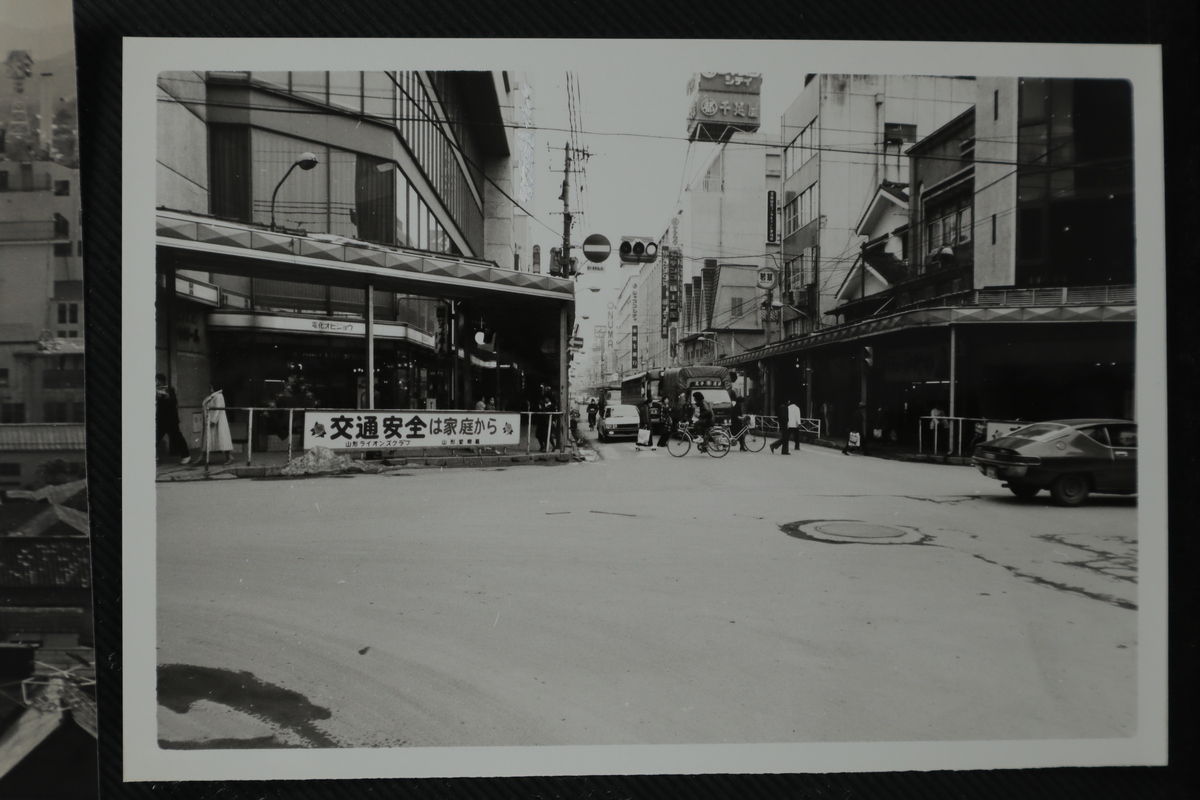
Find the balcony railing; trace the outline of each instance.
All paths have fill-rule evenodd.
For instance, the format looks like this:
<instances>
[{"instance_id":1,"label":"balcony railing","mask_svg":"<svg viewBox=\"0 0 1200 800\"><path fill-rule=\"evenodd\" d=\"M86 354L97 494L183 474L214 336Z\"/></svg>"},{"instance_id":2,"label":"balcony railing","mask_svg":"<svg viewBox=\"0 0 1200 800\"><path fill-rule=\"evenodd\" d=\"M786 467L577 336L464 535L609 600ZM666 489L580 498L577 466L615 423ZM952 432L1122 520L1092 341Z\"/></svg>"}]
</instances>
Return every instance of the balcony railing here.
<instances>
[{"instance_id":1,"label":"balcony railing","mask_svg":"<svg viewBox=\"0 0 1200 800\"><path fill-rule=\"evenodd\" d=\"M23 180L16 176L10 175L7 182L0 182L0 193L15 192L48 191L52 188L52 179L49 173L35 177L31 179L27 178Z\"/></svg>"},{"instance_id":2,"label":"balcony railing","mask_svg":"<svg viewBox=\"0 0 1200 800\"><path fill-rule=\"evenodd\" d=\"M0 241L52 241L69 237L59 235L59 229L53 220L39 220L37 221L8 221L0 222Z\"/></svg>"},{"instance_id":3,"label":"balcony railing","mask_svg":"<svg viewBox=\"0 0 1200 800\"><path fill-rule=\"evenodd\" d=\"M903 309L949 306L1016 307L1035 306L1112 305L1131 305L1136 303L1136 287L1128 284L1109 286L1012 288L969 290L904 304Z\"/></svg>"}]
</instances>

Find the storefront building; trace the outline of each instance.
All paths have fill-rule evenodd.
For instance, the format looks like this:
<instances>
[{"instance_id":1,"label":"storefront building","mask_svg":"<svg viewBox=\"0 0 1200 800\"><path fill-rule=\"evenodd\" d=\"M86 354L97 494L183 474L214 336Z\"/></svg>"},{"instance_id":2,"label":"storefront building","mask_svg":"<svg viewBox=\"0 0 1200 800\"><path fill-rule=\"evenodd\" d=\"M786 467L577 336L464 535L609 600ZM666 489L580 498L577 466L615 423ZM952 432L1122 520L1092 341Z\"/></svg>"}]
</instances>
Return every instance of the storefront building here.
<instances>
[{"instance_id":1,"label":"storefront building","mask_svg":"<svg viewBox=\"0 0 1200 800\"><path fill-rule=\"evenodd\" d=\"M566 339L573 321L573 283L528 271L528 218L515 202L512 176L524 167L505 116L529 90L509 73L467 72L221 73L166 73L159 78L157 254L159 294L156 367L178 390L185 434L209 386L222 390L228 407L469 408L480 398L494 398L498 407L520 411L544 384L565 393Z\"/></svg>"},{"instance_id":2,"label":"storefront building","mask_svg":"<svg viewBox=\"0 0 1200 800\"><path fill-rule=\"evenodd\" d=\"M906 150L908 162L904 175L889 174L859 206L867 209L857 226L858 251L836 289L829 313L839 320L719 363L758 370L768 378L774 398L793 397L835 437L843 436L853 409L866 402L871 426L889 439L917 444L922 418L934 412L960 419L1032 420L1077 417L1136 418L1134 389L1136 309L1132 163L1132 106L1128 85L1120 81L979 78L975 105Z\"/></svg>"}]
</instances>

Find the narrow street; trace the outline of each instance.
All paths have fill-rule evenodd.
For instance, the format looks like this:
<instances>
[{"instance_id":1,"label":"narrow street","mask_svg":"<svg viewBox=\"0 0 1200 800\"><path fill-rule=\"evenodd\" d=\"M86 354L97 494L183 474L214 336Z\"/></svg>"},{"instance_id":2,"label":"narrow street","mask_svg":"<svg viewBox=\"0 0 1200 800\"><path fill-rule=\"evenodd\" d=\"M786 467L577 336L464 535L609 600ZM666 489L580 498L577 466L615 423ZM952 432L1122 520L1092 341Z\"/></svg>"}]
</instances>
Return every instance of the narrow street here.
<instances>
[{"instance_id":1,"label":"narrow street","mask_svg":"<svg viewBox=\"0 0 1200 800\"><path fill-rule=\"evenodd\" d=\"M1137 510L1135 498L1096 496L1080 509L1055 508L1044 495L1024 502L970 468L864 458L806 444L790 456L733 452L719 460L695 452L682 459L618 442L595 445L594 461L559 465L447 470L398 469L388 475L158 484L159 739L162 747L336 747L1040 739L1131 736L1136 730Z\"/></svg>"}]
</instances>

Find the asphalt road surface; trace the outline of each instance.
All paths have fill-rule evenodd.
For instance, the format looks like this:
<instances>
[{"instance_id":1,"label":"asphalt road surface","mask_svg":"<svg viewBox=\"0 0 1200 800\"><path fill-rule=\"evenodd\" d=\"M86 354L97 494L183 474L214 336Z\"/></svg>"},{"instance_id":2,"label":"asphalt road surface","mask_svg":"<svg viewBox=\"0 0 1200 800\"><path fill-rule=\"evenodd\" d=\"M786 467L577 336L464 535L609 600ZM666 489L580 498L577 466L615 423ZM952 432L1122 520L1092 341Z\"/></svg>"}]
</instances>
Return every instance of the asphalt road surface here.
<instances>
[{"instance_id":1,"label":"asphalt road surface","mask_svg":"<svg viewBox=\"0 0 1200 800\"><path fill-rule=\"evenodd\" d=\"M158 740L167 748L649 744L1101 738L1133 735L1136 715L1137 530L1135 498L1096 496L1081 508L1057 508L1045 496L1022 502L971 468L879 460L806 445L792 456L734 453L723 459L636 451L632 443L611 443L588 463L449 470L397 469L390 475L158 484Z\"/></svg>"}]
</instances>

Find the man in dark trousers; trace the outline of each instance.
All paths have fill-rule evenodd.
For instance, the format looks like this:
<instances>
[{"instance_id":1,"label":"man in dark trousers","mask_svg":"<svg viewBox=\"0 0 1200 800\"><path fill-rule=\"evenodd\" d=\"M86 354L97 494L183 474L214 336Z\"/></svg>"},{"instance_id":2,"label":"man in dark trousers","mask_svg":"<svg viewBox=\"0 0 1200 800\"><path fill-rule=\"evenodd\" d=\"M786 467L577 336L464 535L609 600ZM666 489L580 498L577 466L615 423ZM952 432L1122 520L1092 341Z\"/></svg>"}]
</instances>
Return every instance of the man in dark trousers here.
<instances>
[{"instance_id":1,"label":"man in dark trousers","mask_svg":"<svg viewBox=\"0 0 1200 800\"><path fill-rule=\"evenodd\" d=\"M739 445L739 451L749 451L745 444L745 423L744 416L750 413L747 409L748 401L731 389L730 393L733 403L733 427L741 432L736 438Z\"/></svg>"},{"instance_id":2,"label":"man in dark trousers","mask_svg":"<svg viewBox=\"0 0 1200 800\"><path fill-rule=\"evenodd\" d=\"M191 459L189 446L179 427L178 408L176 392L168 383L164 374L156 374L156 447L165 435L168 440L168 455L181 457L181 464L189 464Z\"/></svg>"},{"instance_id":3,"label":"man in dark trousers","mask_svg":"<svg viewBox=\"0 0 1200 800\"><path fill-rule=\"evenodd\" d=\"M789 440L795 438L797 449L799 445L799 408L791 401L785 401L778 408L778 421L780 428L780 438L769 447L773 453L782 446L782 454L789 455Z\"/></svg>"},{"instance_id":4,"label":"man in dark trousers","mask_svg":"<svg viewBox=\"0 0 1200 800\"><path fill-rule=\"evenodd\" d=\"M859 442L858 446L862 455L867 455L866 440L867 442L867 435L866 403L860 402L852 415L847 436L847 443L842 452L845 455L849 455L850 442L850 436L857 433Z\"/></svg>"}]
</instances>

